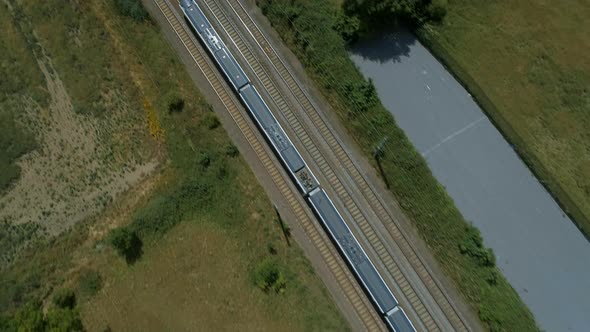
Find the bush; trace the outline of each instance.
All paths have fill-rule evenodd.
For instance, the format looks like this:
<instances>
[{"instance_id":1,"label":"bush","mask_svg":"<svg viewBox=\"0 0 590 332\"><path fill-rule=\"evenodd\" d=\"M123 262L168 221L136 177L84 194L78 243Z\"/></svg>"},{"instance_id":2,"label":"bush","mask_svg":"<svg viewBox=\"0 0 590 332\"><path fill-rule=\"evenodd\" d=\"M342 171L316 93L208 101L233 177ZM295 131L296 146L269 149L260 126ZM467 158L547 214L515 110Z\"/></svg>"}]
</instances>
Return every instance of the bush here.
<instances>
[{"instance_id":1,"label":"bush","mask_svg":"<svg viewBox=\"0 0 590 332\"><path fill-rule=\"evenodd\" d=\"M356 16L349 16L342 12L338 13L336 21L334 25L334 29L338 32L347 43L352 43L358 39L358 35L360 27L360 19Z\"/></svg>"},{"instance_id":2,"label":"bush","mask_svg":"<svg viewBox=\"0 0 590 332\"><path fill-rule=\"evenodd\" d=\"M219 127L220 123L219 119L217 118L215 114L211 113L207 113L204 117L203 120L203 124L209 129L214 129L218 127Z\"/></svg>"},{"instance_id":3,"label":"bush","mask_svg":"<svg viewBox=\"0 0 590 332\"><path fill-rule=\"evenodd\" d=\"M253 274L253 278L255 285L262 289L263 291L268 292L273 291L277 293L284 293L286 286L286 282L282 273L279 269L278 264L273 260L269 259L265 259L255 268Z\"/></svg>"},{"instance_id":4,"label":"bush","mask_svg":"<svg viewBox=\"0 0 590 332\"><path fill-rule=\"evenodd\" d=\"M54 305L60 308L68 308L73 309L76 305L76 297L74 292L70 289L59 289L54 295L52 301Z\"/></svg>"},{"instance_id":5,"label":"bush","mask_svg":"<svg viewBox=\"0 0 590 332\"><path fill-rule=\"evenodd\" d=\"M200 164L203 168L207 168L210 165L211 161L210 157L209 156L206 152L203 152L199 154L198 160L199 166Z\"/></svg>"},{"instance_id":6,"label":"bush","mask_svg":"<svg viewBox=\"0 0 590 332\"><path fill-rule=\"evenodd\" d=\"M80 316L78 309L74 308L51 308L47 314L46 318L47 330L52 332L57 331L62 332L73 332L84 331L84 329Z\"/></svg>"},{"instance_id":7,"label":"bush","mask_svg":"<svg viewBox=\"0 0 590 332\"><path fill-rule=\"evenodd\" d=\"M30 302L25 305L16 313L15 318L15 324L14 325L18 326L18 331L23 331L40 332L45 330L46 323L45 321L40 302Z\"/></svg>"},{"instance_id":8,"label":"bush","mask_svg":"<svg viewBox=\"0 0 590 332\"><path fill-rule=\"evenodd\" d=\"M171 93L167 98L167 106L168 112L169 114L174 113L179 113L183 111L185 105L185 101L178 94L174 93Z\"/></svg>"},{"instance_id":9,"label":"bush","mask_svg":"<svg viewBox=\"0 0 590 332\"><path fill-rule=\"evenodd\" d=\"M237 147L235 145L231 144L227 146L225 152L227 156L231 157L235 157L239 155L239 151Z\"/></svg>"},{"instance_id":10,"label":"bush","mask_svg":"<svg viewBox=\"0 0 590 332\"><path fill-rule=\"evenodd\" d=\"M79 279L78 284L79 282L79 288L81 293L87 296L94 296L102 287L102 277L98 272L93 270L89 270L82 274Z\"/></svg>"},{"instance_id":11,"label":"bush","mask_svg":"<svg viewBox=\"0 0 590 332\"><path fill-rule=\"evenodd\" d=\"M485 248L483 244L483 240L479 231L479 230L472 225L468 225L466 229L466 236L463 242L459 246L460 252L471 257L481 266L486 266L491 267L495 266L495 256L491 248Z\"/></svg>"},{"instance_id":12,"label":"bush","mask_svg":"<svg viewBox=\"0 0 590 332\"><path fill-rule=\"evenodd\" d=\"M438 22L442 21L445 16L446 16L447 12L447 8L448 4L447 0L432 0L432 2L428 5L427 10L428 15L431 20Z\"/></svg>"},{"instance_id":13,"label":"bush","mask_svg":"<svg viewBox=\"0 0 590 332\"><path fill-rule=\"evenodd\" d=\"M114 0L115 6L119 13L124 16L130 17L136 21L141 22L149 18L149 14L148 13L143 6L141 0Z\"/></svg>"},{"instance_id":14,"label":"bush","mask_svg":"<svg viewBox=\"0 0 590 332\"><path fill-rule=\"evenodd\" d=\"M109 235L109 241L114 248L120 256L124 257L128 264L132 264L141 257L142 251L142 242L135 232L130 230L125 227L121 227L112 230Z\"/></svg>"}]
</instances>

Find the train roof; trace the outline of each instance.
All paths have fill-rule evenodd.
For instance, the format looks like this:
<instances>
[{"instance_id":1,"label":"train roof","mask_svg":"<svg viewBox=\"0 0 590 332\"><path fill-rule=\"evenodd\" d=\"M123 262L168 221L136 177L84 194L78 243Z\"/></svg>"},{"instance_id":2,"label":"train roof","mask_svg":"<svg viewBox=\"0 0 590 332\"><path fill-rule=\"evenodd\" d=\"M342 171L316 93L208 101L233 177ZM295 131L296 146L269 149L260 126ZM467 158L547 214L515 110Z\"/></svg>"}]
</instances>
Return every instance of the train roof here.
<instances>
[{"instance_id":1,"label":"train roof","mask_svg":"<svg viewBox=\"0 0 590 332\"><path fill-rule=\"evenodd\" d=\"M386 320L388 324L395 332L417 332L406 315L401 308L397 307L396 309L387 316L386 315Z\"/></svg>"},{"instance_id":2,"label":"train roof","mask_svg":"<svg viewBox=\"0 0 590 332\"><path fill-rule=\"evenodd\" d=\"M385 313L396 307L398 303L377 271L364 252L346 224L324 191L320 189L317 189L309 195L310 202L315 208L320 217L324 222L329 230L349 259L362 282L365 286L383 313Z\"/></svg>"},{"instance_id":3,"label":"train roof","mask_svg":"<svg viewBox=\"0 0 590 332\"><path fill-rule=\"evenodd\" d=\"M287 137L283 130L262 99L260 95L252 85L247 85L240 90L240 94L245 103L268 136L291 171L295 172L305 166L304 162L299 154L294 147L292 143Z\"/></svg>"},{"instance_id":4,"label":"train roof","mask_svg":"<svg viewBox=\"0 0 590 332\"><path fill-rule=\"evenodd\" d=\"M224 47L219 50L214 52L214 56L217 58L218 62L225 72L232 83L235 87L237 89L249 83L249 81L245 74L232 55L228 53L227 49Z\"/></svg>"},{"instance_id":5,"label":"train roof","mask_svg":"<svg viewBox=\"0 0 590 332\"><path fill-rule=\"evenodd\" d=\"M183 10L188 17L189 21L193 24L194 28L200 32L206 29L211 28L211 26L209 22L204 15L204 14L197 5L190 0L180 0L180 4Z\"/></svg>"}]
</instances>

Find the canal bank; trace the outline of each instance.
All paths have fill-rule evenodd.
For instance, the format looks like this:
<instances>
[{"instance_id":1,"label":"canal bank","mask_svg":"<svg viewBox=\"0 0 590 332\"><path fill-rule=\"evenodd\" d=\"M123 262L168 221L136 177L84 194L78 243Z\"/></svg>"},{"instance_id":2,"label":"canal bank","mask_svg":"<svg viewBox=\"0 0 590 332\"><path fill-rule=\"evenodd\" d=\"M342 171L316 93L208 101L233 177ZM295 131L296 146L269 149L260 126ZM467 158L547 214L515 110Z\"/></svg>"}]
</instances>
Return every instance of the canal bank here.
<instances>
[{"instance_id":1,"label":"canal bank","mask_svg":"<svg viewBox=\"0 0 590 332\"><path fill-rule=\"evenodd\" d=\"M480 229L486 245L494 249L499 267L533 313L542 329L549 331L585 331L590 324L590 254L590 245L520 159L465 90L409 32L401 31L375 39L362 41L351 50L350 56L365 76L372 79L383 103L428 163L434 175L447 190L464 216Z\"/></svg>"}]
</instances>

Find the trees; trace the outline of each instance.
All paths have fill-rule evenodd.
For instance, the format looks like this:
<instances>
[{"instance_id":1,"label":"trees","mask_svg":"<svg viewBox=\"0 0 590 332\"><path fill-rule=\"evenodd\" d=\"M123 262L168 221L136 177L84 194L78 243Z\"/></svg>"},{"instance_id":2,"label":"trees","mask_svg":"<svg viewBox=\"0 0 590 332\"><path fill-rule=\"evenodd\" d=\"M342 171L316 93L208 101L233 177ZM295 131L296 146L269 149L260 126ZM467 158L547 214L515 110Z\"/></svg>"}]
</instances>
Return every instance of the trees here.
<instances>
[{"instance_id":1,"label":"trees","mask_svg":"<svg viewBox=\"0 0 590 332\"><path fill-rule=\"evenodd\" d=\"M364 22L371 22L371 25L389 25L398 21L402 21L412 24L421 24L428 20L441 21L446 14L447 0L345 0L344 7L347 14L352 15L358 15Z\"/></svg>"}]
</instances>

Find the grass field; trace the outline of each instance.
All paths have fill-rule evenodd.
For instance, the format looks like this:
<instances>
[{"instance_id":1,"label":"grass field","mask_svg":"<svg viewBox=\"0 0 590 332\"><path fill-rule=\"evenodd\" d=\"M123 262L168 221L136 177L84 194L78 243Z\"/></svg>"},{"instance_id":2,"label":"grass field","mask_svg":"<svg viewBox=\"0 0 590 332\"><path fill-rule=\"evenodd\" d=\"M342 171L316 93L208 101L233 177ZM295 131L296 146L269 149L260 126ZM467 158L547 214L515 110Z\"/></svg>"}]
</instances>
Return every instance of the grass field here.
<instances>
[{"instance_id":1,"label":"grass field","mask_svg":"<svg viewBox=\"0 0 590 332\"><path fill-rule=\"evenodd\" d=\"M63 131L101 151L104 147L110 153L94 155L106 165L94 174L93 182L79 182L99 189L112 176L126 180L124 170L133 168L134 162L154 158L161 166L140 176L121 193L109 195L102 206L76 222L68 219L70 227L48 237L36 238L0 267L0 317L14 314L24 304L40 298L48 306L53 293L60 288L75 289L84 322L91 331L103 331L107 325L116 330L236 329L247 326L260 330L348 330L347 326L327 292L298 247L286 244L274 210L245 161L241 158L176 55L154 22L119 15L112 1L63 2L50 0L37 8L34 1L13 2L15 26L24 26L34 32L36 51L43 50L39 72L44 73L49 97L48 107L37 111L51 121L23 123L40 131L52 126L58 143ZM139 259L129 266L110 246L106 236L111 229L128 226L138 233L142 244ZM263 261L270 263L280 286L266 291L261 289L257 273ZM23 242L36 228L10 229L10 236L1 236L0 248L10 248ZM75 163L74 157L66 154L63 162L45 166L61 174L68 161ZM63 129L63 123L76 124L81 131ZM41 150L52 156L64 155L67 151ZM80 135L89 123L96 134ZM88 94L87 88L100 87L99 95ZM86 72L93 85L79 81ZM4 198L9 205L8 195L19 197L12 188ZM85 144L73 146L73 151L85 150ZM45 149L46 136L40 136L40 146ZM41 182L39 188L50 187L52 182ZM84 166L75 164L67 167L86 170ZM43 219L32 218L34 223L42 225ZM16 189L25 178L24 174L15 184ZM84 191L73 195L87 198ZM79 206L93 206L93 200ZM98 42L97 48L86 47Z\"/></svg>"},{"instance_id":2,"label":"grass field","mask_svg":"<svg viewBox=\"0 0 590 332\"><path fill-rule=\"evenodd\" d=\"M447 16L442 25L427 26L423 35L436 55L442 59L468 88L516 148L520 154L586 234L590 235L590 60L586 54L590 53L589 24L590 7L586 1L564 1L552 3L527 0L491 2L456 0L449 3Z\"/></svg>"},{"instance_id":3,"label":"grass field","mask_svg":"<svg viewBox=\"0 0 590 332\"><path fill-rule=\"evenodd\" d=\"M338 3L328 0L322 1L302 0L297 2L260 0L258 4L282 38L298 57L343 123L369 160L374 160L373 152L385 136L389 138L380 159L380 165L394 195L442 267L455 283L458 289L487 328L493 331L537 331L533 316L496 266L493 252L485 247L477 229L464 219L445 190L433 176L425 161L412 145L386 109L381 104L371 83L365 80L348 56L345 42L335 28L339 13Z\"/></svg>"}]
</instances>

